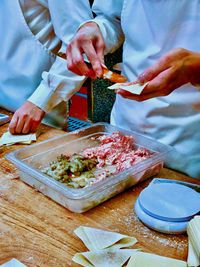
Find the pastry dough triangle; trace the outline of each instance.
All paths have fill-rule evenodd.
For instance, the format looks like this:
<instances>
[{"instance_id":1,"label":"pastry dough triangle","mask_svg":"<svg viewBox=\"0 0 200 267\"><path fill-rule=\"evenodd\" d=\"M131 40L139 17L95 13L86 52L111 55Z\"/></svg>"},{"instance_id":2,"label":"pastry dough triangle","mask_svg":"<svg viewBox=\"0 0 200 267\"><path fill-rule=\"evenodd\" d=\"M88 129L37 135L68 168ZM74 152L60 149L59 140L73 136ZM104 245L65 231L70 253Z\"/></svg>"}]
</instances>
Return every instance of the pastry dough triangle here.
<instances>
[{"instance_id":1,"label":"pastry dough triangle","mask_svg":"<svg viewBox=\"0 0 200 267\"><path fill-rule=\"evenodd\" d=\"M92 251L106 249L106 248L113 249L117 249L127 247L134 245L137 241L137 239L133 237L131 237L117 233L88 227L80 226L74 231L77 236L82 240L87 248Z\"/></svg>"},{"instance_id":2,"label":"pastry dough triangle","mask_svg":"<svg viewBox=\"0 0 200 267\"><path fill-rule=\"evenodd\" d=\"M26 144L30 144L32 141L36 141L36 135L35 133L29 134L23 135L25 134L19 135L13 135L9 132L4 133L1 137L0 141L0 145L10 145L18 143Z\"/></svg>"},{"instance_id":3,"label":"pastry dough triangle","mask_svg":"<svg viewBox=\"0 0 200 267\"><path fill-rule=\"evenodd\" d=\"M117 249L113 251L108 249L107 250L103 250L88 252L78 253L74 256L72 260L77 263L83 266L88 267L119 267L123 266L132 255L137 252L137 250L131 249Z\"/></svg>"},{"instance_id":4,"label":"pastry dough triangle","mask_svg":"<svg viewBox=\"0 0 200 267\"><path fill-rule=\"evenodd\" d=\"M122 83L124 84L120 83L117 83L113 85L108 87L108 89L115 90L122 89L131 93L135 94L140 95L143 90L148 83L147 81L147 83L140 85L142 84L136 83L138 84L134 84L126 83L128 84Z\"/></svg>"},{"instance_id":5,"label":"pastry dough triangle","mask_svg":"<svg viewBox=\"0 0 200 267\"><path fill-rule=\"evenodd\" d=\"M129 261L127 267L187 267L187 266L186 262L170 258L160 256L153 254L140 252L134 254Z\"/></svg>"}]
</instances>

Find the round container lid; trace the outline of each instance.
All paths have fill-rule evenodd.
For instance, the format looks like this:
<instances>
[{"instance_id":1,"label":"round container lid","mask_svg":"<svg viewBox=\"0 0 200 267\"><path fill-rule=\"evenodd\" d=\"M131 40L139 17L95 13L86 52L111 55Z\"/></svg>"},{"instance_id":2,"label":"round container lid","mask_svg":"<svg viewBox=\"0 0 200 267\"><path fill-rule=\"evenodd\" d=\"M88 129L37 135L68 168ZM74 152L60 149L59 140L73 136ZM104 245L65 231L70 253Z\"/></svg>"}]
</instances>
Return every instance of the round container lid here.
<instances>
[{"instance_id":1,"label":"round container lid","mask_svg":"<svg viewBox=\"0 0 200 267\"><path fill-rule=\"evenodd\" d=\"M144 212L139 203L138 198L135 204L135 211L139 219L146 225L150 228L163 233L174 234L181 234L185 232L186 232L188 223L188 221L180 222L172 222L168 221L160 220L156 218L151 216Z\"/></svg>"},{"instance_id":2,"label":"round container lid","mask_svg":"<svg viewBox=\"0 0 200 267\"><path fill-rule=\"evenodd\" d=\"M196 214L200 211L200 194L194 190L186 186L179 184L161 183L163 184L153 184L148 187L141 192L138 199L140 207L144 210L144 212L153 217L158 219L173 222L188 221Z\"/></svg>"}]
</instances>

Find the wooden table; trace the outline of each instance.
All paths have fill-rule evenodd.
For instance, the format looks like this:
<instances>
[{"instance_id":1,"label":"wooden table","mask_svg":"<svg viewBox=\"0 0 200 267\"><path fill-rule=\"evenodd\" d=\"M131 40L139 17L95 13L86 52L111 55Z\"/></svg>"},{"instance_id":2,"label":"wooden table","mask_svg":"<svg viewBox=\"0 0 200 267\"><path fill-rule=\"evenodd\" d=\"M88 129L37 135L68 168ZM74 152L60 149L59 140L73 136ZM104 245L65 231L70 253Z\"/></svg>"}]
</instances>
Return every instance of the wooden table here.
<instances>
[{"instance_id":1,"label":"wooden table","mask_svg":"<svg viewBox=\"0 0 200 267\"><path fill-rule=\"evenodd\" d=\"M168 235L159 233L149 229L138 220L133 210L133 205L141 190L148 185L150 179L109 200L95 208L85 213L81 214L72 213L66 209L24 183L20 180L15 167L5 159L5 154L13 150L23 147L22 145L7 146L9 147L0 148L0 264L4 263L12 258L16 258L26 265L33 267L39 266L52 267L78 266L71 261L72 256L77 252L81 252L87 250L82 242L75 236L73 232L78 226L83 225L115 231L132 236L135 236L138 240L137 247L143 248L143 251L150 252L165 256L186 260L187 256L187 235ZM199 182L176 172L164 168L158 176L163 177L197 183L200 184ZM45 126L41 126L42 134L38 137L38 142L57 136L64 132ZM7 130L7 124L0 127L0 135Z\"/></svg>"}]
</instances>

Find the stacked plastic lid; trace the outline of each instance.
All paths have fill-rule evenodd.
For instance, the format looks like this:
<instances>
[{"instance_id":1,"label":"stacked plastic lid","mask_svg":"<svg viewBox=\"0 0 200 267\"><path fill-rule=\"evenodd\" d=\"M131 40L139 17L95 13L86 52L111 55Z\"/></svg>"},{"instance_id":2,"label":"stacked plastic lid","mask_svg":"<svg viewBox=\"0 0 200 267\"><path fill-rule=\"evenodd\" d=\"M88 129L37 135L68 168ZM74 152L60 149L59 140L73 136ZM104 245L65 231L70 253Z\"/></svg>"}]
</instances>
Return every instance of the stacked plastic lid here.
<instances>
[{"instance_id":1,"label":"stacked plastic lid","mask_svg":"<svg viewBox=\"0 0 200 267\"><path fill-rule=\"evenodd\" d=\"M161 232L168 233L182 233L186 231L188 222L197 214L200 212L200 194L195 190L197 186L193 189L193 185L188 183L180 182L174 180L160 179L154 179L147 188L144 189L140 194L136 202L135 206L135 210L137 215L141 221L149 227Z\"/></svg>"}]
</instances>

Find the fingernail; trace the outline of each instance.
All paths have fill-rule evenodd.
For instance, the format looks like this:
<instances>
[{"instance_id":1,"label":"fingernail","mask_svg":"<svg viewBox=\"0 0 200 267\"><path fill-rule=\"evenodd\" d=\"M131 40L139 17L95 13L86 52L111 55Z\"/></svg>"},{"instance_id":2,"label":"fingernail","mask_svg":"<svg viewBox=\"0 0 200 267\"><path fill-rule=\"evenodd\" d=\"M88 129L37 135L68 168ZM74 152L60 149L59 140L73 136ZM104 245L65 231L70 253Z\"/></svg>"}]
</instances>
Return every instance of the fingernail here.
<instances>
[{"instance_id":1,"label":"fingernail","mask_svg":"<svg viewBox=\"0 0 200 267\"><path fill-rule=\"evenodd\" d=\"M107 66L105 64L101 63L101 66L106 69L107 69Z\"/></svg>"}]
</instances>

